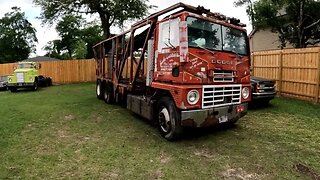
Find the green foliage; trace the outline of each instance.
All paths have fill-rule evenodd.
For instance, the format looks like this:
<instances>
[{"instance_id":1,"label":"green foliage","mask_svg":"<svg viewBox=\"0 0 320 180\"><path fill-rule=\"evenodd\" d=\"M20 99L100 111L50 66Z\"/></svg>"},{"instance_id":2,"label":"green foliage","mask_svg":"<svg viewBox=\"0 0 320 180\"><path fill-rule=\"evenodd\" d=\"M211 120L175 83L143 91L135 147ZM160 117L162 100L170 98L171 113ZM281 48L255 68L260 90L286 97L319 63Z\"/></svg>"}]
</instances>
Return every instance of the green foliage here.
<instances>
[{"instance_id":1,"label":"green foliage","mask_svg":"<svg viewBox=\"0 0 320 180\"><path fill-rule=\"evenodd\" d=\"M68 16L63 17L61 21L58 22L56 29L61 39L52 41L47 44L44 48L47 52L47 56L48 56L60 59L76 59L93 58L93 53L92 46L102 40L102 31L99 25L92 24L88 24L79 16L66 15Z\"/></svg>"},{"instance_id":2,"label":"green foliage","mask_svg":"<svg viewBox=\"0 0 320 180\"><path fill-rule=\"evenodd\" d=\"M81 28L80 34L83 41L86 42L86 48L87 52L86 53L86 57L87 59L92 58L94 58L94 53L92 47L99 42L103 40L103 31L99 25L93 23L89 23L82 30Z\"/></svg>"},{"instance_id":3,"label":"green foliage","mask_svg":"<svg viewBox=\"0 0 320 180\"><path fill-rule=\"evenodd\" d=\"M125 21L130 20L138 19L147 14L148 9L153 7L146 4L147 0L132 0L128 1L118 0L79 0L75 1L71 0L57 0L53 1L43 0L34 0L34 3L42 8L42 12L41 17L45 23L51 23L56 20L60 17L66 15L77 15L81 13L88 14L98 14L100 18L101 22L101 27L103 30L105 38L110 36L110 27L115 24L122 26Z\"/></svg>"},{"instance_id":4,"label":"green foliage","mask_svg":"<svg viewBox=\"0 0 320 180\"><path fill-rule=\"evenodd\" d=\"M24 13L19 10L21 8L13 7L11 12L6 13L4 17L0 19L0 63L7 63L14 62L25 59L29 57L30 53L35 52L35 43L38 41L36 36L36 32L35 28L33 28L31 23L27 20Z\"/></svg>"},{"instance_id":5,"label":"green foliage","mask_svg":"<svg viewBox=\"0 0 320 180\"><path fill-rule=\"evenodd\" d=\"M253 2L246 0L239 0L235 2L235 5L246 5L250 4L251 7L253 7L248 15L255 18L252 21L254 28L258 30L261 29L271 28L272 31L279 34L279 39L281 48L285 47L288 42L297 48L304 48L310 45L314 45L320 42L320 35L319 31L320 27L320 16L319 12L320 6L320 1L312 0L260 0Z\"/></svg>"},{"instance_id":6,"label":"green foliage","mask_svg":"<svg viewBox=\"0 0 320 180\"><path fill-rule=\"evenodd\" d=\"M77 41L75 45L74 57L77 59L82 59L86 57L87 51L86 42L83 40L81 39Z\"/></svg>"},{"instance_id":7,"label":"green foliage","mask_svg":"<svg viewBox=\"0 0 320 180\"><path fill-rule=\"evenodd\" d=\"M255 21L255 16L253 8L253 1L251 0L237 0L234 2L234 6L236 7L245 6L246 8L246 12L250 20L253 22Z\"/></svg>"}]
</instances>

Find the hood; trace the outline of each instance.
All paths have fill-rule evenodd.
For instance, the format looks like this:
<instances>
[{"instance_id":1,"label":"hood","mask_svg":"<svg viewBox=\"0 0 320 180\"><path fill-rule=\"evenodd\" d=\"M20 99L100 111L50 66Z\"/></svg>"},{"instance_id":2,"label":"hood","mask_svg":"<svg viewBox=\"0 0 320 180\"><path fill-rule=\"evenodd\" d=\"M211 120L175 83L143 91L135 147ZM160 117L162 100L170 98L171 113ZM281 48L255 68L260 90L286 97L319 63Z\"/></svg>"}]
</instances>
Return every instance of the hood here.
<instances>
[{"instance_id":1,"label":"hood","mask_svg":"<svg viewBox=\"0 0 320 180\"><path fill-rule=\"evenodd\" d=\"M270 79L263 78L254 76L250 76L250 78L251 82L258 83L263 83L261 82L266 83L275 83L275 81Z\"/></svg>"},{"instance_id":2,"label":"hood","mask_svg":"<svg viewBox=\"0 0 320 180\"><path fill-rule=\"evenodd\" d=\"M29 68L26 68L24 69L17 69L13 72L15 73L24 72L28 72L34 69Z\"/></svg>"}]
</instances>

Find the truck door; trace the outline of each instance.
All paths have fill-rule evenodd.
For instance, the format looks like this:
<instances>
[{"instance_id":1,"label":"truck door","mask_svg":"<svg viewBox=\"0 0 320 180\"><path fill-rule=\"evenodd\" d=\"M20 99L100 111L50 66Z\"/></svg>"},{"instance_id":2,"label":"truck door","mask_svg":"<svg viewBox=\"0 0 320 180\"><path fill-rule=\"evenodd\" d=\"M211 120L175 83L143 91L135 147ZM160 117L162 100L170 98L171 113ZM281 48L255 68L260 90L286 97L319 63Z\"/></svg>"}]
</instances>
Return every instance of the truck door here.
<instances>
[{"instance_id":1,"label":"truck door","mask_svg":"<svg viewBox=\"0 0 320 180\"><path fill-rule=\"evenodd\" d=\"M165 73L170 72L171 74L172 69L175 65L179 65L180 58L179 49L179 22L180 22L179 18L175 18L158 24L158 40L156 45L155 64L155 72L161 72Z\"/></svg>"}]
</instances>

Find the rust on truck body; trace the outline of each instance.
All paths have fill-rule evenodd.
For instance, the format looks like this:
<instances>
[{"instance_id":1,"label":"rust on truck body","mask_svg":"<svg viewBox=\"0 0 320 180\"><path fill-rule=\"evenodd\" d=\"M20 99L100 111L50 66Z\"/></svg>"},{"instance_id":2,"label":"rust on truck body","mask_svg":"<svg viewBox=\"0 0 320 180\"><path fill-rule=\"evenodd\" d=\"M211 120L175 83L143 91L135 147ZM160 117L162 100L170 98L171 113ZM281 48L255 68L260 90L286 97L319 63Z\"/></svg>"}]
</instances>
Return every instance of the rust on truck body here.
<instances>
[{"instance_id":1,"label":"rust on truck body","mask_svg":"<svg viewBox=\"0 0 320 180\"><path fill-rule=\"evenodd\" d=\"M127 108L151 120L166 119L170 114L170 119L180 126L205 127L227 122L235 122L247 113L247 103L251 100L250 93L250 53L248 39L244 26L237 19L227 17L218 13L213 13L202 7L195 7L181 3L179 3L151 15L147 18L132 25L130 30L109 38L97 44L93 48L97 65L96 69L97 81L97 96L109 103L113 100L117 102L125 101ZM174 106L164 104L163 99L172 101ZM164 106L171 106L166 110L160 110ZM159 19L162 15L167 15L164 19ZM178 12L171 12L180 8ZM161 117L157 117L159 110Z\"/></svg>"}]
</instances>

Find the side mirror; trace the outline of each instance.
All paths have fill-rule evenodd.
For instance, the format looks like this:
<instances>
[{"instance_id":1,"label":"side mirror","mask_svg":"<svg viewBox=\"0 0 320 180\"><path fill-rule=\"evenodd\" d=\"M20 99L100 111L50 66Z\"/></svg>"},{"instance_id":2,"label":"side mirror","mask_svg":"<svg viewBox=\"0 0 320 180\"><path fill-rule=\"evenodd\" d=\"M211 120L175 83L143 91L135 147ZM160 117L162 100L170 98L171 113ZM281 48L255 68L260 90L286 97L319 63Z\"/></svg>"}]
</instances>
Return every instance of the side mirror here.
<instances>
[{"instance_id":1,"label":"side mirror","mask_svg":"<svg viewBox=\"0 0 320 180\"><path fill-rule=\"evenodd\" d=\"M41 64L39 62L38 69L41 69Z\"/></svg>"}]
</instances>

